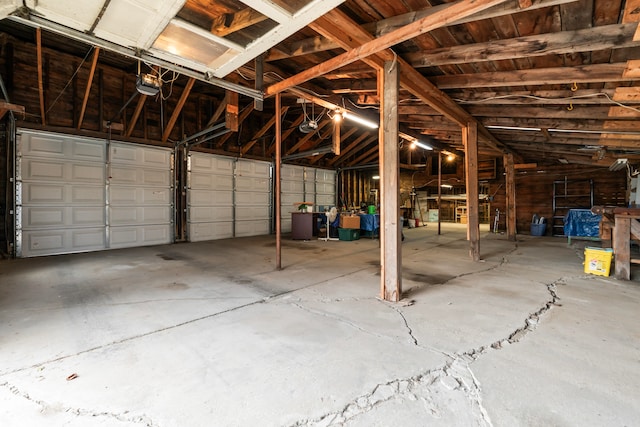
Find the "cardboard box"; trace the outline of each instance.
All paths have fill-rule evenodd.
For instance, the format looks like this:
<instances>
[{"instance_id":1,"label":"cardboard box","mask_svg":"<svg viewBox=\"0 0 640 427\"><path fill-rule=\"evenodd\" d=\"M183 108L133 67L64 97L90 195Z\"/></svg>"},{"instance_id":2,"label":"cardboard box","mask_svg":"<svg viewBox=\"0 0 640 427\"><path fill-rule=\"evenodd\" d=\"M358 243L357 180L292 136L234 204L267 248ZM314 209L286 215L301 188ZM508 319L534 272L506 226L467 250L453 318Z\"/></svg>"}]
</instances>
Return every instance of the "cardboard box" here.
<instances>
[{"instance_id":1,"label":"cardboard box","mask_svg":"<svg viewBox=\"0 0 640 427\"><path fill-rule=\"evenodd\" d=\"M356 215L354 216L346 215L342 215L340 216L339 227L341 228L356 229L360 229L360 217Z\"/></svg>"}]
</instances>

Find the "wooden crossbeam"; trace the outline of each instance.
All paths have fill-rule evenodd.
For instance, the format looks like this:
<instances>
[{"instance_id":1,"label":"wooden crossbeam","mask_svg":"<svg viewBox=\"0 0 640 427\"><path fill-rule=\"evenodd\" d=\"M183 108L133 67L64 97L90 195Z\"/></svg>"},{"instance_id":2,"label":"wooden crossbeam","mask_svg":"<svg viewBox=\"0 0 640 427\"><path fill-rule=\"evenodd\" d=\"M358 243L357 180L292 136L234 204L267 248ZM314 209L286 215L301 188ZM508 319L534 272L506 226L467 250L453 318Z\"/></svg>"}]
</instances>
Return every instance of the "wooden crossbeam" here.
<instances>
[{"instance_id":1,"label":"wooden crossbeam","mask_svg":"<svg viewBox=\"0 0 640 427\"><path fill-rule=\"evenodd\" d=\"M475 2L461 1L450 3L445 7L427 16L381 36L362 45L326 61L302 72L270 86L265 90L265 95L269 96L323 75L328 72L375 54L392 46L438 28L442 27L443 23L476 13L495 5L502 3L507 0L476 0Z\"/></svg>"},{"instance_id":2,"label":"wooden crossbeam","mask_svg":"<svg viewBox=\"0 0 640 427\"><path fill-rule=\"evenodd\" d=\"M241 124L250 114L254 109L254 104L252 103L243 109L238 118L238 123ZM220 141L216 144L216 148L221 148L230 137L232 136L234 132L229 132L221 137Z\"/></svg>"},{"instance_id":3,"label":"wooden crossbeam","mask_svg":"<svg viewBox=\"0 0 640 427\"><path fill-rule=\"evenodd\" d=\"M268 17L251 8L246 8L234 13L230 13L219 16L215 18L211 25L211 33L221 37L225 36L264 21L268 19Z\"/></svg>"}]
</instances>

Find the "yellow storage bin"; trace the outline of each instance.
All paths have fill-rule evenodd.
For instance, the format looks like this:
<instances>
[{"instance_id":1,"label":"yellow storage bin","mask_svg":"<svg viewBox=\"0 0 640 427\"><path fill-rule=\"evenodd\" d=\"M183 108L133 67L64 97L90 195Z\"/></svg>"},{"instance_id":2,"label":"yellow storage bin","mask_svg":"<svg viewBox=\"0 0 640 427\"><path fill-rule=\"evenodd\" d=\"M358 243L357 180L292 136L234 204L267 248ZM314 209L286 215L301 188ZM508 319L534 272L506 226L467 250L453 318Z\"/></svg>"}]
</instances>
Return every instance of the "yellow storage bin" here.
<instances>
[{"instance_id":1,"label":"yellow storage bin","mask_svg":"<svg viewBox=\"0 0 640 427\"><path fill-rule=\"evenodd\" d=\"M613 252L613 250L609 248L598 248L586 247L584 253L585 257L584 266L584 272L591 274L605 276L609 276Z\"/></svg>"}]
</instances>

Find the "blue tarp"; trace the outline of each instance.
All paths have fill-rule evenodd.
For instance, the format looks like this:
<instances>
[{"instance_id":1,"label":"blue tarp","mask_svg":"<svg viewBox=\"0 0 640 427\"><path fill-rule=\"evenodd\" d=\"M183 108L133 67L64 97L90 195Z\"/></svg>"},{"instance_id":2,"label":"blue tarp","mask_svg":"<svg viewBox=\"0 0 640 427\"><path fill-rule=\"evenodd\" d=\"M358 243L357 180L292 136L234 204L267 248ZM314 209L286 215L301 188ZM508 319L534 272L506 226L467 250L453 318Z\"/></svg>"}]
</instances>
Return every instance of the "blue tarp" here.
<instances>
[{"instance_id":1,"label":"blue tarp","mask_svg":"<svg viewBox=\"0 0 640 427\"><path fill-rule=\"evenodd\" d=\"M366 231L374 231L378 230L379 226L379 214L359 214L360 218L360 229Z\"/></svg>"},{"instance_id":2,"label":"blue tarp","mask_svg":"<svg viewBox=\"0 0 640 427\"><path fill-rule=\"evenodd\" d=\"M590 237L599 237L599 225L602 215L593 214L589 209L572 209L565 215L564 222L564 232L565 236Z\"/></svg>"}]
</instances>

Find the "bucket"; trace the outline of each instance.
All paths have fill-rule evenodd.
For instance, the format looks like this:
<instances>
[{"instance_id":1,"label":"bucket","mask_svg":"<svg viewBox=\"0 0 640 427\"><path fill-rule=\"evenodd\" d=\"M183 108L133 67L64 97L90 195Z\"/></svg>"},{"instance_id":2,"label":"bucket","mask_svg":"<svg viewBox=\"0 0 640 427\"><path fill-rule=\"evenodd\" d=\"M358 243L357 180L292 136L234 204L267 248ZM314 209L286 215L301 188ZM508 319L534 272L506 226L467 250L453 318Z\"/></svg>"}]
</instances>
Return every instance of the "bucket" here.
<instances>
[{"instance_id":1,"label":"bucket","mask_svg":"<svg viewBox=\"0 0 640 427\"><path fill-rule=\"evenodd\" d=\"M531 236L544 236L546 231L546 223L539 224L533 223L531 223Z\"/></svg>"},{"instance_id":2,"label":"bucket","mask_svg":"<svg viewBox=\"0 0 640 427\"><path fill-rule=\"evenodd\" d=\"M609 248L598 248L586 247L585 250L584 272L586 273L603 276L609 276L613 250Z\"/></svg>"},{"instance_id":3,"label":"bucket","mask_svg":"<svg viewBox=\"0 0 640 427\"><path fill-rule=\"evenodd\" d=\"M373 205L369 205L368 208L368 214L375 214L376 212L376 207Z\"/></svg>"},{"instance_id":4,"label":"bucket","mask_svg":"<svg viewBox=\"0 0 640 427\"><path fill-rule=\"evenodd\" d=\"M415 219L408 219L408 224L409 228L415 228L416 224L416 223Z\"/></svg>"}]
</instances>

